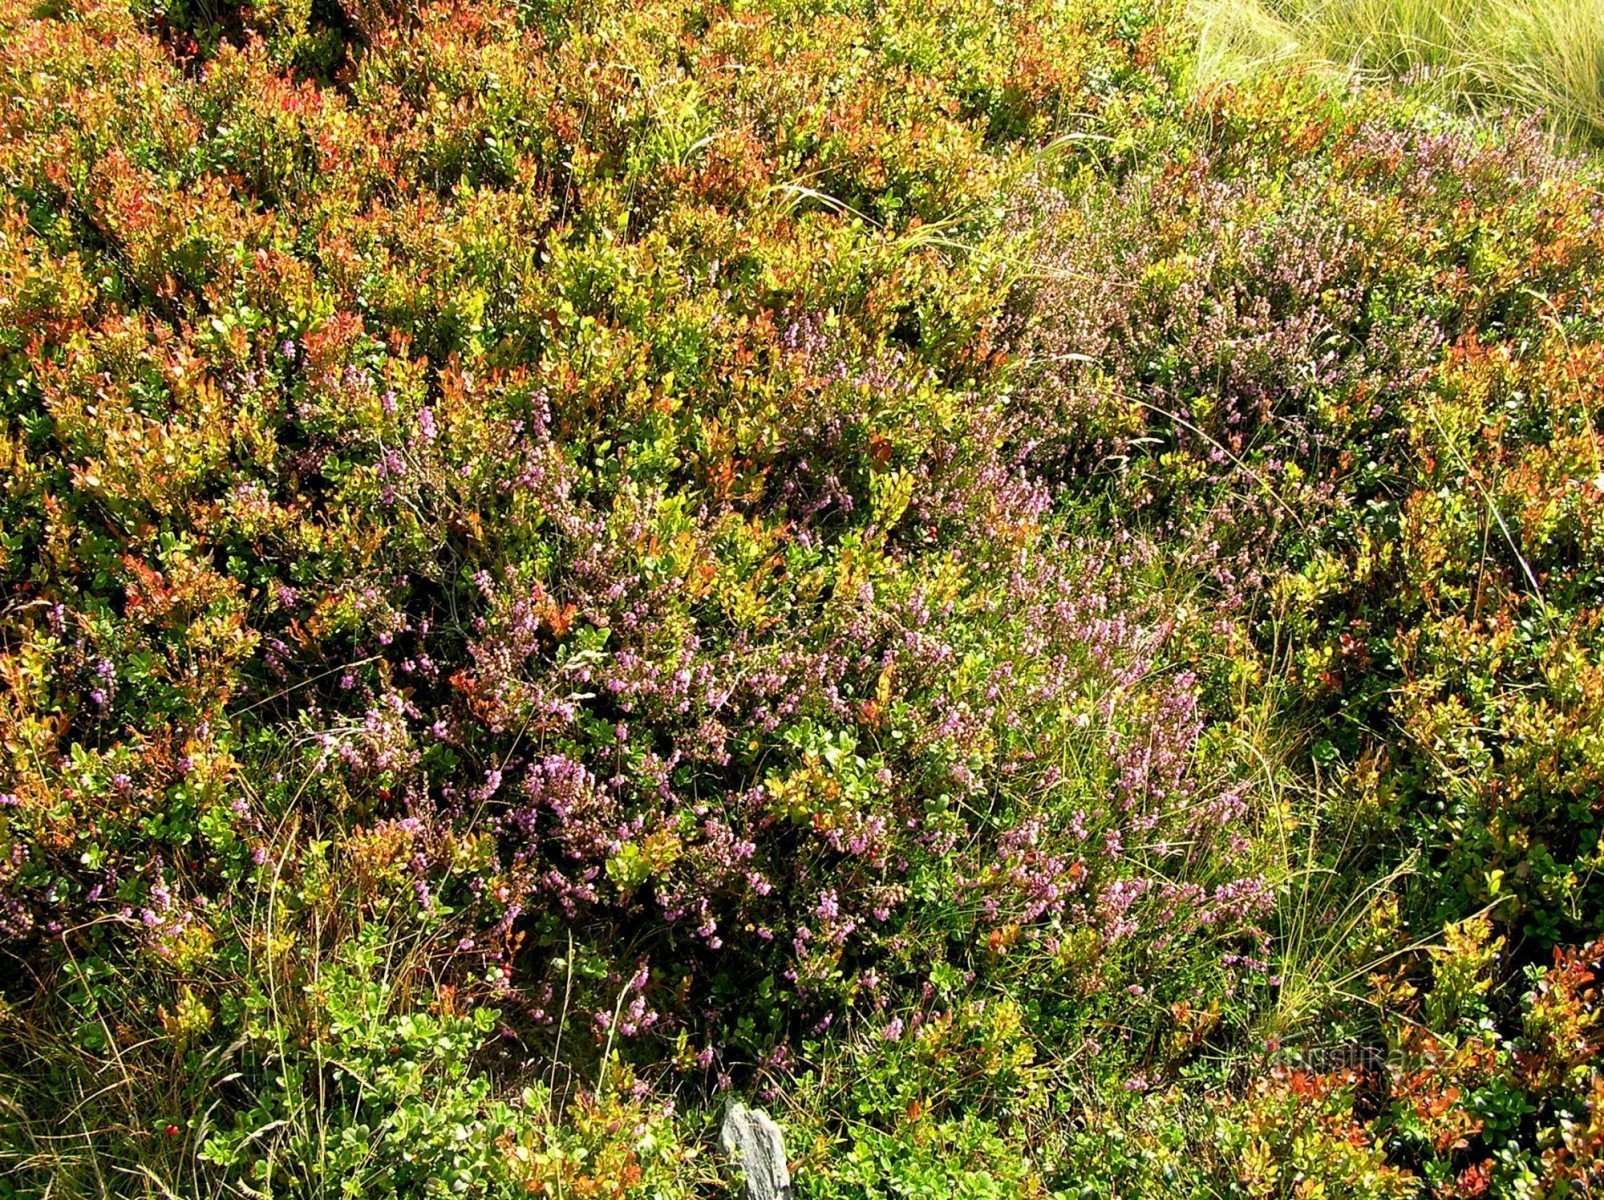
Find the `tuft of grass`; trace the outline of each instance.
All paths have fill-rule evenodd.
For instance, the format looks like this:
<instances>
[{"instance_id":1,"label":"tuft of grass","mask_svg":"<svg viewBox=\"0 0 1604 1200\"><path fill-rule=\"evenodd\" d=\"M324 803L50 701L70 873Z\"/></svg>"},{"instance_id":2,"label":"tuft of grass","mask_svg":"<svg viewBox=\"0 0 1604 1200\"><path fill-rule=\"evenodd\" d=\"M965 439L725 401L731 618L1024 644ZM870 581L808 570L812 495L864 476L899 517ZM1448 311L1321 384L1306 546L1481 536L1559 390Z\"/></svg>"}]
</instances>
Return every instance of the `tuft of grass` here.
<instances>
[{"instance_id":1,"label":"tuft of grass","mask_svg":"<svg viewBox=\"0 0 1604 1200\"><path fill-rule=\"evenodd\" d=\"M1477 71L1497 93L1549 113L1565 132L1586 137L1597 143L1604 142L1604 5L1594 0L1549 0L1545 3L1495 0L1484 7L1476 25L1481 54L1473 60Z\"/></svg>"},{"instance_id":2,"label":"tuft of grass","mask_svg":"<svg viewBox=\"0 0 1604 1200\"><path fill-rule=\"evenodd\" d=\"M1296 66L1357 80L1392 80L1426 92L1438 102L1475 110L1514 108L1543 113L1559 137L1604 146L1604 4L1588 0L1190 0L1190 13L1199 31L1198 80L1202 86Z\"/></svg>"}]
</instances>

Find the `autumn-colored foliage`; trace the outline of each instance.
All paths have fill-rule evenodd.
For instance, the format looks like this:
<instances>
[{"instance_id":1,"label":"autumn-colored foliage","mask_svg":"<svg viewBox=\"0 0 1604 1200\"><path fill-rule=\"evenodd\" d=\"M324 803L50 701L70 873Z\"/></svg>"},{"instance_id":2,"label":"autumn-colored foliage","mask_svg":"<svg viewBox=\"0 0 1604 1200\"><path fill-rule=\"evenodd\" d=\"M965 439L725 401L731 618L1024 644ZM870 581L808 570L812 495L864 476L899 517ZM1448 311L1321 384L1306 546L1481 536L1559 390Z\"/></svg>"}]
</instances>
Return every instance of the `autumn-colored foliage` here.
<instances>
[{"instance_id":1,"label":"autumn-colored foliage","mask_svg":"<svg viewBox=\"0 0 1604 1200\"><path fill-rule=\"evenodd\" d=\"M807 1196L1585 1196L1604 1172L1596 991L1604 729L1600 419L1604 380L1604 209L1594 163L1562 157L1534 125L1454 117L1384 92L1337 96L1302 78L1195 92L1185 19L1167 2L752 0L147 3L0 0L0 1017L0 1157L20 1194L672 1196L724 1187L708 1135L728 1093L757 1098L785 1122Z\"/></svg>"}]
</instances>

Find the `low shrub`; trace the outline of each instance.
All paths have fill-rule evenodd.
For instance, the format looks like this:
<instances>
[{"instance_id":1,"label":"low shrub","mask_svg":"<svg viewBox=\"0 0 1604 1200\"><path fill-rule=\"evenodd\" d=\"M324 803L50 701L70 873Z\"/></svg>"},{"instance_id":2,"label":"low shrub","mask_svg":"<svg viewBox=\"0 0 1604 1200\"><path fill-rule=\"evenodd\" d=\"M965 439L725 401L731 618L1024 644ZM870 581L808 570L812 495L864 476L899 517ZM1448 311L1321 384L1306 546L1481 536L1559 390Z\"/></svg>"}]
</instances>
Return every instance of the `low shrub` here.
<instances>
[{"instance_id":1,"label":"low shrub","mask_svg":"<svg viewBox=\"0 0 1604 1200\"><path fill-rule=\"evenodd\" d=\"M805 1196L1551 1195L1597 1176L1593 963L1598 922L1598 266L1604 222L1594 165L1558 157L1535 124L1492 126L1392 95L1335 95L1310 78L1186 95L1191 34L1168 4L655 0L647 4L0 4L0 937L2 1160L17 1194L682 1197L728 1185L707 1147L725 1097L747 1095L784 1119ZM1313 1054L1326 1042L1364 1051L1350 1064Z\"/></svg>"}]
</instances>

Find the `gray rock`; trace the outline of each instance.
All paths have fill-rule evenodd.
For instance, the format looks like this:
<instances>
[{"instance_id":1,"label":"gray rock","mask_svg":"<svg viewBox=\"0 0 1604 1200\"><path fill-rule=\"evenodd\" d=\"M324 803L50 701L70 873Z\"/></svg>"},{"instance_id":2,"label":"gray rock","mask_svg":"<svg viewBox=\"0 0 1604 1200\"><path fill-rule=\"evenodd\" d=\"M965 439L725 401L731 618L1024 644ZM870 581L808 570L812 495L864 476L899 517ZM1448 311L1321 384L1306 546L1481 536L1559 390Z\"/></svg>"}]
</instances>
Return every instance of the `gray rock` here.
<instances>
[{"instance_id":1,"label":"gray rock","mask_svg":"<svg viewBox=\"0 0 1604 1200\"><path fill-rule=\"evenodd\" d=\"M720 1137L722 1148L744 1171L747 1200L791 1200L791 1184L782 1134L778 1125L762 1110L749 1108L733 1099L728 1106Z\"/></svg>"}]
</instances>

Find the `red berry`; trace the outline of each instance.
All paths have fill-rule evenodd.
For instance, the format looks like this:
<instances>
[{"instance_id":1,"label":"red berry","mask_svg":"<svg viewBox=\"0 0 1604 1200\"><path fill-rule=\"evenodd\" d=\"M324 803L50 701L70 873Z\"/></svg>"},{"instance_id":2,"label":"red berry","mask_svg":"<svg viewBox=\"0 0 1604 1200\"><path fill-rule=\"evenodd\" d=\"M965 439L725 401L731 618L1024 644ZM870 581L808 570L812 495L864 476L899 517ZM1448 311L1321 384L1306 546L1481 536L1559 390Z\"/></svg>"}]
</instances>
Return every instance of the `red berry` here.
<instances>
[{"instance_id":1,"label":"red berry","mask_svg":"<svg viewBox=\"0 0 1604 1200\"><path fill-rule=\"evenodd\" d=\"M166 1137L173 1138L178 1137L181 1131L179 1127L175 1124L169 1123L165 1128Z\"/></svg>"}]
</instances>

